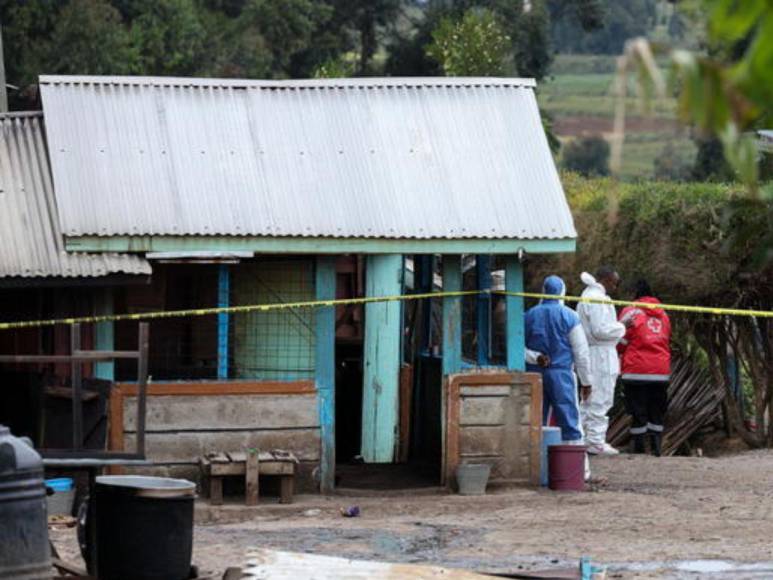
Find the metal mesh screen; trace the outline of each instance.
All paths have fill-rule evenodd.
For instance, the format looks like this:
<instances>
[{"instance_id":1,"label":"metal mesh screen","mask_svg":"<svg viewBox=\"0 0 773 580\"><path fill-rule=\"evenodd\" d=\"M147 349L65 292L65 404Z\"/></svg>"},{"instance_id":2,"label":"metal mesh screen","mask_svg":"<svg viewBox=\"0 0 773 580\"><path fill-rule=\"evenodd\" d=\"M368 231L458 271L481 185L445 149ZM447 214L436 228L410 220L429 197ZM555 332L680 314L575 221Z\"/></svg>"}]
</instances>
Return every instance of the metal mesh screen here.
<instances>
[{"instance_id":1,"label":"metal mesh screen","mask_svg":"<svg viewBox=\"0 0 773 580\"><path fill-rule=\"evenodd\" d=\"M232 378L251 379L277 379L290 380L313 378L315 365L315 311L310 308L288 309L232 315L231 333L232 341L230 364ZM272 260L240 265L232 274L232 302L234 306L242 305L283 303L314 300L314 266L312 260Z\"/></svg>"}]
</instances>

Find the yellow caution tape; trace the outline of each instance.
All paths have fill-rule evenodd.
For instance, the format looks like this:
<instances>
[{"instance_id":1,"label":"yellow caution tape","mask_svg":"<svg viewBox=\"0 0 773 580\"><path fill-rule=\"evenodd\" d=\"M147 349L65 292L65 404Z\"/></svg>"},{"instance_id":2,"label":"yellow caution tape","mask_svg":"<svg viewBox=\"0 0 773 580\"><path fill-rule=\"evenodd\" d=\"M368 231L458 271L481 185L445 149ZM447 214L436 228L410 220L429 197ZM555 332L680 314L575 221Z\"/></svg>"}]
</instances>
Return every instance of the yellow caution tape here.
<instances>
[{"instance_id":1,"label":"yellow caution tape","mask_svg":"<svg viewBox=\"0 0 773 580\"><path fill-rule=\"evenodd\" d=\"M660 309L669 311L710 314L717 316L740 316L773 318L773 311L767 311L709 307L656 303L658 304L630 301L616 300L569 296L561 296L562 300L570 302L578 302L602 304L611 304L617 306L635 306L644 309ZM492 291L493 294L526 298L543 299L551 299L555 300L558 296L536 293L501 291Z\"/></svg>"},{"instance_id":2,"label":"yellow caution tape","mask_svg":"<svg viewBox=\"0 0 773 580\"><path fill-rule=\"evenodd\" d=\"M481 294L481 291L469 291L443 292L375 297L308 301L237 306L139 313L87 316L45 320L9 322L0 322L0 330L76 324L81 323L92 323L122 321L144 321L157 319L257 312L265 312L278 310L336 306L423 299L428 298L461 297Z\"/></svg>"},{"instance_id":3,"label":"yellow caution tape","mask_svg":"<svg viewBox=\"0 0 773 580\"><path fill-rule=\"evenodd\" d=\"M157 319L257 312L266 312L280 310L339 306L386 302L485 295L498 295L523 298L544 299L556 299L555 295L524 292L473 290L472 291L436 292L389 296L293 302L181 310L75 317L34 321L0 322L0 330L4 330L74 324L125 321L145 321ZM598 299L572 296L562 296L563 301L610 304L617 306L632 306L649 309L661 309L671 311L708 314L718 316L741 316L773 318L773 311L766 311L665 304L654 304L631 301Z\"/></svg>"}]
</instances>

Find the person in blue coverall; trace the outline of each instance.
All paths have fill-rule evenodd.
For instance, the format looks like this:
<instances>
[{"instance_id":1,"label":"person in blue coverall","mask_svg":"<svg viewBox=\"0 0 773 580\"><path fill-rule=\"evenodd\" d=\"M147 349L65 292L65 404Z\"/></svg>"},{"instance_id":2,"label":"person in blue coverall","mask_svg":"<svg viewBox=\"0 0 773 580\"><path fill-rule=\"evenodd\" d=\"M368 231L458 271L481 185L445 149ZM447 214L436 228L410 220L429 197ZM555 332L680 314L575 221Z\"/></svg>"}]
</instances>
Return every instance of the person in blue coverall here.
<instances>
[{"instance_id":1,"label":"person in blue coverall","mask_svg":"<svg viewBox=\"0 0 773 580\"><path fill-rule=\"evenodd\" d=\"M561 432L563 444L584 444L584 435L580 419L577 385L575 373L579 376L583 401L590 395L590 360L588 343L577 313L564 305L562 298L565 294L565 284L560 277L554 275L546 278L543 287L543 294L555 296L555 299L543 299L539 305L528 310L525 316L526 350L527 371L541 373L543 382L543 423L547 422L548 413L551 409Z\"/></svg>"}]
</instances>

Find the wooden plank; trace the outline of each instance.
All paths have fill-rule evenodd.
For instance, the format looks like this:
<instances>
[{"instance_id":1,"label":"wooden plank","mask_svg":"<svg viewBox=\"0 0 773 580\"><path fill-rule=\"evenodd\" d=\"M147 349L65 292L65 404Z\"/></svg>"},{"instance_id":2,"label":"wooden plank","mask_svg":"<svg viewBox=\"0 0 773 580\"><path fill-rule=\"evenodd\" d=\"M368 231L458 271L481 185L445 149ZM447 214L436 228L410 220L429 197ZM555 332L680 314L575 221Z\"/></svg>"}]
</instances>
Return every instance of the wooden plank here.
<instances>
[{"instance_id":1,"label":"wooden plank","mask_svg":"<svg viewBox=\"0 0 773 580\"><path fill-rule=\"evenodd\" d=\"M507 295L506 300L506 335L507 351L506 356L508 369L519 371L525 371L525 337L524 314L524 299L520 297ZM523 268L516 254L505 257L505 282L506 290L512 292L523 292Z\"/></svg>"},{"instance_id":2,"label":"wooden plank","mask_svg":"<svg viewBox=\"0 0 773 580\"><path fill-rule=\"evenodd\" d=\"M260 470L262 475L293 475L295 472L295 464L288 462L279 462L275 461L269 462L260 462Z\"/></svg>"},{"instance_id":3,"label":"wooden plank","mask_svg":"<svg viewBox=\"0 0 773 580\"><path fill-rule=\"evenodd\" d=\"M212 476L229 476L244 475L246 471L246 462L240 462L238 463L213 463L210 468L210 472Z\"/></svg>"},{"instance_id":4,"label":"wooden plank","mask_svg":"<svg viewBox=\"0 0 773 580\"><path fill-rule=\"evenodd\" d=\"M438 580L483 580L492 578L464 570L409 564L394 564L382 562L353 560L343 558L304 553L295 553L262 549L250 550L248 565L243 568L244 579L270 578L274 580L295 580L299 578L313 578L317 580L337 580L344 578L351 580Z\"/></svg>"},{"instance_id":5,"label":"wooden plank","mask_svg":"<svg viewBox=\"0 0 773 580\"><path fill-rule=\"evenodd\" d=\"M460 386L459 375L452 375L444 379L446 395L445 399L446 403L446 414L444 436L443 466L444 464L442 483L449 487L454 478L454 474L459 462L460 453L459 444L460 435L459 433L460 427L459 423L461 410L461 405L459 393Z\"/></svg>"},{"instance_id":6,"label":"wooden plank","mask_svg":"<svg viewBox=\"0 0 773 580\"><path fill-rule=\"evenodd\" d=\"M469 396L476 397L483 397L487 396L494 397L509 397L511 389L511 384L499 385L477 384L465 384L460 386L460 396L465 397Z\"/></svg>"},{"instance_id":7,"label":"wooden plank","mask_svg":"<svg viewBox=\"0 0 773 580\"><path fill-rule=\"evenodd\" d=\"M243 452L227 452L226 454L231 462L245 462L247 459L247 452Z\"/></svg>"},{"instance_id":8,"label":"wooden plank","mask_svg":"<svg viewBox=\"0 0 773 580\"><path fill-rule=\"evenodd\" d=\"M257 505L259 493L259 461L257 452L251 450L246 454L245 469L245 505Z\"/></svg>"},{"instance_id":9,"label":"wooden plank","mask_svg":"<svg viewBox=\"0 0 773 580\"><path fill-rule=\"evenodd\" d=\"M223 494L222 485L223 481L221 477L210 476L209 480L210 500L211 505L222 505L223 501Z\"/></svg>"},{"instance_id":10,"label":"wooden plank","mask_svg":"<svg viewBox=\"0 0 773 580\"><path fill-rule=\"evenodd\" d=\"M288 504L292 503L293 499L294 487L294 477L291 475L285 475L281 477L280 486L280 504Z\"/></svg>"},{"instance_id":11,"label":"wooden plank","mask_svg":"<svg viewBox=\"0 0 773 580\"><path fill-rule=\"evenodd\" d=\"M108 450L117 452L124 451L124 438L123 427L124 423L123 406L123 396L120 390L114 386L111 386L108 405ZM124 475L125 469L121 466L107 466L105 473L108 475Z\"/></svg>"},{"instance_id":12,"label":"wooden plank","mask_svg":"<svg viewBox=\"0 0 773 580\"><path fill-rule=\"evenodd\" d=\"M45 395L49 397L71 400L73 395L72 389L65 387L57 387L54 386L45 388ZM99 398L99 393L92 391L84 391L81 395L82 401L91 401Z\"/></svg>"},{"instance_id":13,"label":"wooden plank","mask_svg":"<svg viewBox=\"0 0 773 580\"><path fill-rule=\"evenodd\" d=\"M362 455L365 461L371 463L389 463L395 460L397 448L399 389L399 377L402 309L398 301L366 303L365 308L364 375L362 413ZM402 290L403 257L399 254L369 255L366 259L366 296L371 297L399 295Z\"/></svg>"},{"instance_id":14,"label":"wooden plank","mask_svg":"<svg viewBox=\"0 0 773 580\"><path fill-rule=\"evenodd\" d=\"M316 393L315 381L307 380L300 380L298 381L215 381L160 383L155 383L148 385L148 396L211 396L252 395L308 394ZM125 397L137 397L137 383L117 383L116 386L121 389Z\"/></svg>"},{"instance_id":15,"label":"wooden plank","mask_svg":"<svg viewBox=\"0 0 773 580\"><path fill-rule=\"evenodd\" d=\"M236 395L225 397L199 396L150 396L147 402L147 431L201 430L226 428L233 429L313 428L319 427L319 416L317 406L317 398L314 394L302 395ZM124 405L124 431L131 432L136 431L136 398L127 398Z\"/></svg>"},{"instance_id":16,"label":"wooden plank","mask_svg":"<svg viewBox=\"0 0 773 580\"><path fill-rule=\"evenodd\" d=\"M320 480L320 491L325 494L333 492L335 485L335 357L335 307L323 307L316 310L315 349L315 379L318 391L318 411L321 443ZM315 296L317 300L328 300L336 298L336 259L332 257L319 256L316 261L315 280Z\"/></svg>"},{"instance_id":17,"label":"wooden plank","mask_svg":"<svg viewBox=\"0 0 773 580\"><path fill-rule=\"evenodd\" d=\"M400 423L399 452L398 461L404 463L408 461L410 446L412 406L414 377L412 365L402 365L400 372Z\"/></svg>"},{"instance_id":18,"label":"wooden plank","mask_svg":"<svg viewBox=\"0 0 773 580\"><path fill-rule=\"evenodd\" d=\"M506 419L506 412L509 398L500 396L498 397L463 397L461 399L460 426L479 425L487 425L492 426L499 425L503 425Z\"/></svg>"},{"instance_id":19,"label":"wooden plank","mask_svg":"<svg viewBox=\"0 0 773 580\"><path fill-rule=\"evenodd\" d=\"M284 449L292 451L300 461L318 461L320 456L320 438L318 429L289 429L283 430L255 431L251 430L227 431L173 432L164 433L148 432L146 437L147 447L147 457L154 462L165 463L186 463L197 464L199 458L209 452L247 448ZM134 442L134 434L124 433L124 446L131 449Z\"/></svg>"}]
</instances>

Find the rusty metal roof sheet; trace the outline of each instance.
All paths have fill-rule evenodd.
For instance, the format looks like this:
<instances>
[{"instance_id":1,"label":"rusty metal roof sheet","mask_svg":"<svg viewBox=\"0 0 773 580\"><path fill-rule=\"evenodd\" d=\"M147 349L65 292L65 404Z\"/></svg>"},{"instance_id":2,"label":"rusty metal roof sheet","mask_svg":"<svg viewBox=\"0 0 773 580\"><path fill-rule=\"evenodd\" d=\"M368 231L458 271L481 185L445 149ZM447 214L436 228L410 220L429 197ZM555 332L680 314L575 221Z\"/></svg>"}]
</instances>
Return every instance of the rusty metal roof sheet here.
<instances>
[{"instance_id":1,"label":"rusty metal roof sheet","mask_svg":"<svg viewBox=\"0 0 773 580\"><path fill-rule=\"evenodd\" d=\"M287 81L251 81L208 79L43 76L41 85L54 179L63 232L67 236L210 235L457 239L575 239L572 217L543 130L531 80L482 78L354 79Z\"/></svg>"},{"instance_id":2,"label":"rusty metal roof sheet","mask_svg":"<svg viewBox=\"0 0 773 580\"><path fill-rule=\"evenodd\" d=\"M59 226L43 129L42 113L0 113L0 278L19 277L97 277L115 273L138 274L151 274L150 265L142 258L117 254L66 254Z\"/></svg>"}]
</instances>

